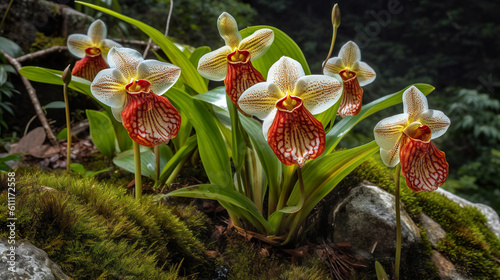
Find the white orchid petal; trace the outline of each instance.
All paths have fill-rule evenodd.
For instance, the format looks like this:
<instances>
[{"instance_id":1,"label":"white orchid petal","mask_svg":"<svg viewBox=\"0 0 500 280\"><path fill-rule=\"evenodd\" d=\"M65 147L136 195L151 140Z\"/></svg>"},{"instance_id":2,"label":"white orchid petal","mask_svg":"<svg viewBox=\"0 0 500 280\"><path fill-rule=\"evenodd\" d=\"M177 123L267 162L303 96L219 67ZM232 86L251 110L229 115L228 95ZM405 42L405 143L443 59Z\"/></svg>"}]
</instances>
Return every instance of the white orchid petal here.
<instances>
[{"instance_id":1,"label":"white orchid petal","mask_svg":"<svg viewBox=\"0 0 500 280\"><path fill-rule=\"evenodd\" d=\"M132 78L136 78L137 74L137 68L139 63L143 61L142 55L138 51L128 48L118 48L114 47L109 50L108 55L108 59L107 61L110 67L118 69L123 75L126 78L127 82Z\"/></svg>"},{"instance_id":2,"label":"white orchid petal","mask_svg":"<svg viewBox=\"0 0 500 280\"><path fill-rule=\"evenodd\" d=\"M97 74L93 81L91 85L91 92L95 98L105 104L111 107L122 107L126 99L127 94L125 88L127 82L120 71L115 68L109 68L101 71Z\"/></svg>"},{"instance_id":3,"label":"white orchid petal","mask_svg":"<svg viewBox=\"0 0 500 280\"><path fill-rule=\"evenodd\" d=\"M266 140L267 142L268 138L268 133L271 126L277 113L277 109L275 107L264 120L263 118L263 122L262 127L264 137Z\"/></svg>"},{"instance_id":4,"label":"white orchid petal","mask_svg":"<svg viewBox=\"0 0 500 280\"><path fill-rule=\"evenodd\" d=\"M324 75L332 76L336 74L339 74L340 71L345 69L346 67L343 62L341 58L337 57L334 57L327 60L323 71Z\"/></svg>"},{"instance_id":5,"label":"white orchid petal","mask_svg":"<svg viewBox=\"0 0 500 280\"><path fill-rule=\"evenodd\" d=\"M217 24L220 36L224 39L226 45L233 49L237 47L241 40L241 36L238 31L238 27L236 21L229 13L225 12L219 16Z\"/></svg>"},{"instance_id":6,"label":"white orchid petal","mask_svg":"<svg viewBox=\"0 0 500 280\"><path fill-rule=\"evenodd\" d=\"M93 44L97 46L101 45L101 42L106 38L107 34L107 29L105 23L101 20L96 20L89 26L87 34L88 36L91 40Z\"/></svg>"},{"instance_id":7,"label":"white orchid petal","mask_svg":"<svg viewBox=\"0 0 500 280\"><path fill-rule=\"evenodd\" d=\"M364 86L374 81L376 77L376 73L375 72L369 65L364 62L358 62L358 66L359 65L357 68L352 70L356 72L358 81L360 85L360 86Z\"/></svg>"},{"instance_id":8,"label":"white orchid petal","mask_svg":"<svg viewBox=\"0 0 500 280\"><path fill-rule=\"evenodd\" d=\"M339 56L342 60L344 65L350 68L355 62L360 60L361 58L361 53L359 48L356 43L352 41L348 41L347 43L342 46L340 51L339 52Z\"/></svg>"},{"instance_id":9,"label":"white orchid petal","mask_svg":"<svg viewBox=\"0 0 500 280\"><path fill-rule=\"evenodd\" d=\"M250 115L253 115L260 119L265 119L276 107L275 105L278 100L285 96L285 95L275 84L267 82L261 82L263 83L258 83L243 92L238 101L238 104L241 110Z\"/></svg>"},{"instance_id":10,"label":"white orchid petal","mask_svg":"<svg viewBox=\"0 0 500 280\"><path fill-rule=\"evenodd\" d=\"M122 106L118 107L111 107L111 111L116 120L121 123L122 122L122 118L121 113L124 109L125 106Z\"/></svg>"},{"instance_id":11,"label":"white orchid petal","mask_svg":"<svg viewBox=\"0 0 500 280\"><path fill-rule=\"evenodd\" d=\"M112 47L121 48L122 46L122 45L112 40L106 39L102 42L102 43L100 47L101 52L104 59L107 61L107 56L109 52L109 51Z\"/></svg>"},{"instance_id":12,"label":"white orchid petal","mask_svg":"<svg viewBox=\"0 0 500 280\"><path fill-rule=\"evenodd\" d=\"M199 61L198 68L198 72L204 77L210 80L217 81L223 81L227 74L227 55L231 53L231 47L225 46L218 49L208 53L202 56Z\"/></svg>"},{"instance_id":13,"label":"white orchid petal","mask_svg":"<svg viewBox=\"0 0 500 280\"><path fill-rule=\"evenodd\" d=\"M442 111L429 109L424 112L418 116L418 121L427 126L431 129L431 140L439 137L443 135L447 130L450 125L450 120Z\"/></svg>"},{"instance_id":14,"label":"white orchid petal","mask_svg":"<svg viewBox=\"0 0 500 280\"><path fill-rule=\"evenodd\" d=\"M342 82L336 78L323 75L309 75L300 78L297 82L293 95L300 97L303 101L304 106L314 115L321 113L335 104L340 98L342 94Z\"/></svg>"},{"instance_id":15,"label":"white orchid petal","mask_svg":"<svg viewBox=\"0 0 500 280\"><path fill-rule=\"evenodd\" d=\"M137 71L137 75L138 79L148 80L151 84L151 90L158 95L162 95L164 93L173 86L180 76L181 70L178 66L168 63L162 62L155 60L143 60L138 66Z\"/></svg>"},{"instance_id":16,"label":"white orchid petal","mask_svg":"<svg viewBox=\"0 0 500 280\"><path fill-rule=\"evenodd\" d=\"M68 51L72 54L79 58L83 58L86 54L85 50L90 47L92 47L92 43L90 38L86 35L80 34L72 34L67 38L67 43Z\"/></svg>"},{"instance_id":17,"label":"white orchid petal","mask_svg":"<svg viewBox=\"0 0 500 280\"><path fill-rule=\"evenodd\" d=\"M398 141L398 145L391 149L390 150L380 149L380 156L384 164L389 167L393 167L397 165L398 162L399 164L399 154L400 146Z\"/></svg>"},{"instance_id":18,"label":"white orchid petal","mask_svg":"<svg viewBox=\"0 0 500 280\"><path fill-rule=\"evenodd\" d=\"M250 52L251 56L251 60L257 59L263 55L271 46L274 40L274 32L270 29L259 29L249 36L243 39L240 43L238 48L241 50L246 50Z\"/></svg>"},{"instance_id":19,"label":"white orchid petal","mask_svg":"<svg viewBox=\"0 0 500 280\"><path fill-rule=\"evenodd\" d=\"M289 57L283 56L277 62L273 64L269 70L268 75L267 81L275 84L279 87L282 92L293 92L295 87L296 82L302 77L306 75L303 69L301 64L297 61Z\"/></svg>"},{"instance_id":20,"label":"white orchid petal","mask_svg":"<svg viewBox=\"0 0 500 280\"><path fill-rule=\"evenodd\" d=\"M403 113L390 117L384 119L377 123L374 129L375 140L381 149L390 150L398 143L406 126L408 119L408 115Z\"/></svg>"},{"instance_id":21,"label":"white orchid petal","mask_svg":"<svg viewBox=\"0 0 500 280\"><path fill-rule=\"evenodd\" d=\"M428 105L427 100L425 96L419 89L414 86L409 87L403 94L403 99L404 113L407 113L409 115L408 120L412 122L422 113L428 109Z\"/></svg>"}]
</instances>

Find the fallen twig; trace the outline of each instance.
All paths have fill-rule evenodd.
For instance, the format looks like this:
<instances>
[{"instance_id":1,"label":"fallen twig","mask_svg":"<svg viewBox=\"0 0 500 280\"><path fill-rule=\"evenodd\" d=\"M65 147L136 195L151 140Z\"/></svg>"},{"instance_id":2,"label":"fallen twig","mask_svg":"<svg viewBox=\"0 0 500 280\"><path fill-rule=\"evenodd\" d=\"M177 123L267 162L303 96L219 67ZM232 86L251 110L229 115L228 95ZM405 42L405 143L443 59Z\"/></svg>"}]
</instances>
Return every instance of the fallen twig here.
<instances>
[{"instance_id":1,"label":"fallen twig","mask_svg":"<svg viewBox=\"0 0 500 280\"><path fill-rule=\"evenodd\" d=\"M60 146L57 139L50 127L36 94L36 90L33 87L28 79L21 75L20 77L27 91L35 110L38 117L45 131L50 142L54 146ZM10 56L2 50L0 51L4 56L9 63L15 68L18 73L21 68L21 64L14 58Z\"/></svg>"}]
</instances>

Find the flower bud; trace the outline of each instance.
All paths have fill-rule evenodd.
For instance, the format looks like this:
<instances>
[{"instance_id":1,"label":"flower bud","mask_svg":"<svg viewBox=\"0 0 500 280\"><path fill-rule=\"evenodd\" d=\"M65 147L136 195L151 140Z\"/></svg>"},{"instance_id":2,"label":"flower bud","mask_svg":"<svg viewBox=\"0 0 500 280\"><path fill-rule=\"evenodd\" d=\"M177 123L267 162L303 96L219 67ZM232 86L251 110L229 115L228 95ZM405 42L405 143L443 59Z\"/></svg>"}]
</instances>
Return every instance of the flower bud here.
<instances>
[{"instance_id":1,"label":"flower bud","mask_svg":"<svg viewBox=\"0 0 500 280\"><path fill-rule=\"evenodd\" d=\"M64 83L64 84L69 85L70 81L71 83L72 76L71 69L71 65L68 65L64 71L63 71L62 75L62 79Z\"/></svg>"}]
</instances>

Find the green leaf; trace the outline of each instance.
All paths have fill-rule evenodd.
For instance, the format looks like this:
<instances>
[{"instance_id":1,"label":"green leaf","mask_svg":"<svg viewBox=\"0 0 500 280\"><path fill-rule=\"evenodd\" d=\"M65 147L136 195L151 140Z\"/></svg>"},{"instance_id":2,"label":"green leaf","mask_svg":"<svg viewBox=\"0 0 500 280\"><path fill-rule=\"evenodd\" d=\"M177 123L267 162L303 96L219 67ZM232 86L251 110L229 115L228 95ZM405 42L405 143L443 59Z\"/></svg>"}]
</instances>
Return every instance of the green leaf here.
<instances>
[{"instance_id":1,"label":"green leaf","mask_svg":"<svg viewBox=\"0 0 500 280\"><path fill-rule=\"evenodd\" d=\"M191 154L193 150L197 147L196 134L187 139L183 146L179 149L177 151L166 163L162 169L159 179L155 184L155 187L165 183L165 182L176 167L180 164Z\"/></svg>"},{"instance_id":2,"label":"green leaf","mask_svg":"<svg viewBox=\"0 0 500 280\"><path fill-rule=\"evenodd\" d=\"M189 60L175 44L162 33L156 29L144 23L108 9L103 7L79 1L74 2L87 6L111 15L137 27L149 36L163 51L167 55L171 62L181 68L181 78L184 83L199 93L205 92L208 90L204 80L197 70Z\"/></svg>"},{"instance_id":3,"label":"green leaf","mask_svg":"<svg viewBox=\"0 0 500 280\"><path fill-rule=\"evenodd\" d=\"M141 161L141 175L152 179L156 179L156 162L154 153L148 147L142 146L140 147L141 151L140 153ZM134 154L133 150L128 150L119 154L113 159L113 163L117 166L131 173L135 173L135 167Z\"/></svg>"},{"instance_id":4,"label":"green leaf","mask_svg":"<svg viewBox=\"0 0 500 280\"><path fill-rule=\"evenodd\" d=\"M62 140L67 138L67 128L63 128L57 135L56 137L58 140Z\"/></svg>"},{"instance_id":5,"label":"green leaf","mask_svg":"<svg viewBox=\"0 0 500 280\"><path fill-rule=\"evenodd\" d=\"M260 213L253 202L247 197L232 189L210 184L204 184L202 185L190 186L170 192L165 196L177 196L197 198L212 199L224 202L238 208L249 221L258 228L261 233L268 232L269 227L268 223Z\"/></svg>"},{"instance_id":6,"label":"green leaf","mask_svg":"<svg viewBox=\"0 0 500 280\"><path fill-rule=\"evenodd\" d=\"M49 103L44 106L43 107L43 108L48 109L61 109L65 108L65 103L62 101L54 101Z\"/></svg>"},{"instance_id":7,"label":"green leaf","mask_svg":"<svg viewBox=\"0 0 500 280\"><path fill-rule=\"evenodd\" d=\"M223 138L213 116L201 102L192 98L190 95L176 88L171 88L166 94L170 100L182 110L190 120L198 136L198 145L202 162L211 183L226 187L234 186L230 165L230 162L225 143Z\"/></svg>"},{"instance_id":8,"label":"green leaf","mask_svg":"<svg viewBox=\"0 0 500 280\"><path fill-rule=\"evenodd\" d=\"M283 56L287 56L296 60L301 64L303 68L306 75L311 74L310 70L304 55L301 50L298 46L287 34L280 30L274 27L260 25L262 26L254 26L246 28L240 31L243 38L249 36L259 29L266 28L272 29L274 33L274 39L273 43L267 52L261 57L252 62L252 64L266 79L268 72L269 68Z\"/></svg>"},{"instance_id":9,"label":"green leaf","mask_svg":"<svg viewBox=\"0 0 500 280\"><path fill-rule=\"evenodd\" d=\"M375 266L377 278L379 280L388 280L390 279L384 269L382 265L377 261L375 261Z\"/></svg>"},{"instance_id":10,"label":"green leaf","mask_svg":"<svg viewBox=\"0 0 500 280\"><path fill-rule=\"evenodd\" d=\"M98 111L92 110L86 110L86 115L89 120L90 132L91 139L94 144L106 157L111 158L114 156L115 150L115 140L116 138L114 129L110 119L107 114Z\"/></svg>"},{"instance_id":11,"label":"green leaf","mask_svg":"<svg viewBox=\"0 0 500 280\"><path fill-rule=\"evenodd\" d=\"M404 89L393 94L385 96L363 106L361 111L355 116L349 116L345 117L334 126L326 135L326 144L325 151L322 156L325 156L333 151L342 138L359 122L369 116L375 113L391 106L396 105L402 102L402 95L406 89L410 87L411 85ZM426 84L413 84L426 96L434 90L433 86Z\"/></svg>"},{"instance_id":12,"label":"green leaf","mask_svg":"<svg viewBox=\"0 0 500 280\"><path fill-rule=\"evenodd\" d=\"M2 85L7 81L8 75L7 71L2 67L0 67L0 85Z\"/></svg>"},{"instance_id":13,"label":"green leaf","mask_svg":"<svg viewBox=\"0 0 500 280\"><path fill-rule=\"evenodd\" d=\"M15 58L20 56L24 55L24 53L19 45L18 45L14 42L4 37L0 37L0 46L2 46L2 50L10 56Z\"/></svg>"},{"instance_id":14,"label":"green leaf","mask_svg":"<svg viewBox=\"0 0 500 280\"><path fill-rule=\"evenodd\" d=\"M54 70L40 67L30 66L25 66L20 69L19 73L28 79L32 81L51 84L62 85L64 84L62 80L62 71ZM85 79L78 77L73 76L69 88L70 88L93 97L90 90L90 86L91 82Z\"/></svg>"}]
</instances>

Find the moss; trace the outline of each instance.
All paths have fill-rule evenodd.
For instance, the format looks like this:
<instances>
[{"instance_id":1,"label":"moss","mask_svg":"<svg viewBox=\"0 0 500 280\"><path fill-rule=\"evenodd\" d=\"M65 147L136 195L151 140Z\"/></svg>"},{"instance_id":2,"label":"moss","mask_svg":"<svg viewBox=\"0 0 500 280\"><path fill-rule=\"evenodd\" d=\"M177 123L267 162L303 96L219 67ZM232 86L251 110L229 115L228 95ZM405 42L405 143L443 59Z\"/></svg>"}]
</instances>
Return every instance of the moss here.
<instances>
[{"instance_id":1,"label":"moss","mask_svg":"<svg viewBox=\"0 0 500 280\"><path fill-rule=\"evenodd\" d=\"M322 261L316 257L309 257L304 259L301 263L293 264L285 261L289 256L283 257L277 252L272 252L266 257L261 254L261 248L257 244L247 242L238 236L229 236L227 245L219 259L225 269L222 269L226 275L227 279L267 279L271 280L286 279L304 280L313 279L330 279L330 275L328 269Z\"/></svg>"},{"instance_id":2,"label":"moss","mask_svg":"<svg viewBox=\"0 0 500 280\"><path fill-rule=\"evenodd\" d=\"M49 37L40 32L37 32L36 35L35 40L30 47L29 52L33 52L49 48L49 47L58 46L65 46L66 44L66 39L62 37Z\"/></svg>"},{"instance_id":3,"label":"moss","mask_svg":"<svg viewBox=\"0 0 500 280\"><path fill-rule=\"evenodd\" d=\"M500 258L500 241L485 225L486 219L482 213L474 207L462 207L443 196L433 192L413 193L406 185L402 176L401 178L401 198L405 208L412 218L418 223L418 217L422 211L442 226L447 233L445 237L437 246L437 250L450 259L458 269L475 279L500 279L500 266L496 260ZM354 171L355 177L360 181L367 180L377 185L390 193L394 193L394 185L391 170L381 165L372 159L364 163ZM412 256L408 263L402 265L402 275L405 275L404 271L405 267L412 267L410 275L415 276L415 272L423 268L436 270L428 263L419 263L418 258L428 260L433 249L427 239L424 231L422 231L423 242L422 247L417 250L419 257ZM418 279L432 279L426 277Z\"/></svg>"},{"instance_id":4,"label":"moss","mask_svg":"<svg viewBox=\"0 0 500 280\"><path fill-rule=\"evenodd\" d=\"M198 234L208 227L206 217L189 206L178 209L161 205L155 202L153 197L145 196L140 202L127 195L125 189L102 183L94 179L44 173L31 170L17 170L17 237L27 239L47 252L50 258L61 266L68 275L77 279L173 279L179 277L177 270L182 271L184 276L195 275L202 277L209 277L213 271L207 268L213 267L213 261L205 255L205 245L199 240ZM0 220L6 222L6 192L0 194ZM7 235L6 226L1 226L0 236Z\"/></svg>"}]
</instances>

